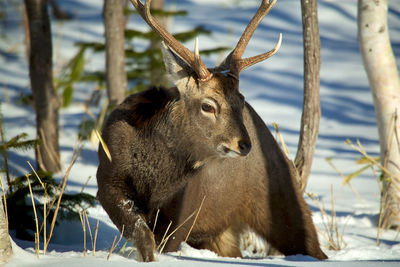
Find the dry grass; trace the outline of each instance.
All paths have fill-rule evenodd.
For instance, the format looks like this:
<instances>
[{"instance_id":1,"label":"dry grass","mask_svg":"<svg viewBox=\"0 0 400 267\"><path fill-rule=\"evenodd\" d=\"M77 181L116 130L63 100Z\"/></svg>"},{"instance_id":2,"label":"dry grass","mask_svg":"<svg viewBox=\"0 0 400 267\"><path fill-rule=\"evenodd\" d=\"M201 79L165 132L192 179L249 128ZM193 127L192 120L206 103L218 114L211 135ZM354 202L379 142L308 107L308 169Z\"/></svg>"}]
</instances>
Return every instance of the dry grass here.
<instances>
[{"instance_id":1,"label":"dry grass","mask_svg":"<svg viewBox=\"0 0 400 267\"><path fill-rule=\"evenodd\" d=\"M46 228L47 214L48 216L47 209L47 201L48 197L46 184L44 184L35 170L29 161L28 160L28 164L32 170L36 177L40 183L44 191L43 210L43 222L38 233L37 233L39 237L39 235L41 230L43 229L43 243L44 245L43 250L43 254L45 255L47 251L47 237ZM33 196L31 193L31 197L33 198ZM29 183L29 178L28 181Z\"/></svg>"},{"instance_id":2,"label":"dry grass","mask_svg":"<svg viewBox=\"0 0 400 267\"><path fill-rule=\"evenodd\" d=\"M200 205L198 209L197 209L191 214L178 226L170 233L167 236L167 234L172 223L172 220L170 223L167 228L161 241L157 248L158 253L160 254L162 253L165 246L171 236L185 224L195 215L196 215L192 224L184 241L186 243L196 222L199 214L202 208L206 196L204 196ZM180 255L178 256L181 256L181 252L180 250Z\"/></svg>"},{"instance_id":3,"label":"dry grass","mask_svg":"<svg viewBox=\"0 0 400 267\"><path fill-rule=\"evenodd\" d=\"M95 229L94 239L92 251L94 257L95 256L96 246L97 239L98 233L99 224L99 220L98 218L97 223Z\"/></svg>"},{"instance_id":4,"label":"dry grass","mask_svg":"<svg viewBox=\"0 0 400 267\"><path fill-rule=\"evenodd\" d=\"M113 241L112 246L110 249L109 253L107 257L107 260L109 260L112 254L112 253L118 245L122 238L124 231L124 224L122 227L122 230L119 238L117 242L116 243L117 235L115 236Z\"/></svg>"},{"instance_id":5,"label":"dry grass","mask_svg":"<svg viewBox=\"0 0 400 267\"><path fill-rule=\"evenodd\" d=\"M380 158L370 156L366 151L358 139L355 144L350 140L346 140L346 144L348 145L354 150L360 153L361 157L355 163L362 166L355 171L345 176L333 163L331 159L327 159L328 162L336 171L343 179L343 185L348 185L359 199L364 202L361 197L356 190L351 184L351 181L366 171L370 170L375 178L379 189L380 205L379 216L377 228L377 234L376 243L379 247L380 241L380 237L382 232L390 227L388 220L390 216L385 216L383 215L391 212L390 208L387 204L386 198L388 197L386 190L384 190L384 184L390 182L391 173L385 166L380 163ZM385 181L381 178L384 177Z\"/></svg>"},{"instance_id":6,"label":"dry grass","mask_svg":"<svg viewBox=\"0 0 400 267\"><path fill-rule=\"evenodd\" d=\"M200 205L200 207L199 207L193 222L186 237L184 242L186 243L190 235L197 220L199 214L201 210L206 197L207 196L204 196ZM181 252L182 247L181 247L179 255L179 259L181 256L181 254L182 250Z\"/></svg>"},{"instance_id":7,"label":"dry grass","mask_svg":"<svg viewBox=\"0 0 400 267\"><path fill-rule=\"evenodd\" d=\"M31 198L34 214L35 220L36 232L34 236L35 236L35 252L38 258L39 258L39 250L40 252L39 243L40 245L39 230L38 219L36 209L34 198L30 181L29 176L30 175L26 175L27 180Z\"/></svg>"},{"instance_id":8,"label":"dry grass","mask_svg":"<svg viewBox=\"0 0 400 267\"><path fill-rule=\"evenodd\" d=\"M57 200L57 205L54 214L50 229L50 232L46 243L46 247L47 247L51 239L55 225L62 197L63 194L65 190L70 172L77 159L79 158L81 151L83 147L82 145L78 145L74 150L71 162L65 174L61 183L61 188L58 199Z\"/></svg>"},{"instance_id":9,"label":"dry grass","mask_svg":"<svg viewBox=\"0 0 400 267\"><path fill-rule=\"evenodd\" d=\"M285 142L282 134L280 133L279 126L276 122L272 123L272 124L275 130L276 134L276 140L279 140L280 143L283 151L289 159L290 157L290 152Z\"/></svg>"},{"instance_id":10,"label":"dry grass","mask_svg":"<svg viewBox=\"0 0 400 267\"><path fill-rule=\"evenodd\" d=\"M82 211L84 212L79 211L79 215L82 226L83 232L83 247L84 245L83 254L85 258L86 256L86 250L87 252L86 243L86 221L85 216L87 216L85 211ZM82 214L83 213L85 214ZM90 227L89 228L90 230Z\"/></svg>"},{"instance_id":11,"label":"dry grass","mask_svg":"<svg viewBox=\"0 0 400 267\"><path fill-rule=\"evenodd\" d=\"M334 195L333 186L331 186L331 214L328 214L323 203L321 202L318 197L312 194L306 193L313 201L319 209L321 213L322 222L323 226L323 231L317 227L316 228L317 230L327 243L329 244L328 247L329 250L340 250L347 245L343 238L344 226L341 232L339 230L336 214L335 203L335 199Z\"/></svg>"}]
</instances>

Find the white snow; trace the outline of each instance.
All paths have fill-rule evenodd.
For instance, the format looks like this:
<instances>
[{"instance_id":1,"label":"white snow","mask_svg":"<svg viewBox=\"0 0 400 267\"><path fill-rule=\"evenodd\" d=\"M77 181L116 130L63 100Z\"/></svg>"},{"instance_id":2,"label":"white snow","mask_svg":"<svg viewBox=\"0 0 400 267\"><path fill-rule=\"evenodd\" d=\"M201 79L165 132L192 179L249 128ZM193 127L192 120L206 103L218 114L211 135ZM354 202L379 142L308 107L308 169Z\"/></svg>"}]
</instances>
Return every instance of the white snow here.
<instances>
[{"instance_id":1,"label":"white snow","mask_svg":"<svg viewBox=\"0 0 400 267\"><path fill-rule=\"evenodd\" d=\"M329 257L329 261L319 262L312 258L300 255L288 257L281 256L258 259L239 259L219 257L211 251L199 250L183 245L181 252L158 255L158 260L148 266L374 266L384 264L388 266L398 266L400 262L400 247L398 231L380 231L380 245L376 244L379 209L379 188L376 179L370 170L351 181L352 188L342 185L342 178L329 164L325 158L331 158L336 167L346 175L360 168L355 162L361 155L344 142L349 139L354 143L358 138L370 156L379 156L379 144L372 98L359 53L357 39L357 0L319 0L319 9L322 64L321 69L321 100L322 114L319 138L307 191L318 196L330 216L331 209L331 187L333 188L338 229L343 240L339 251L328 250L328 243L320 233L321 246ZM274 133L271 123L276 122L289 148L291 157L295 156L298 141L302 102L303 74L302 30L299 0L279 0L274 8L262 23L247 47L245 56L260 54L272 48L277 40L279 33L283 33L283 43L277 55L244 71L241 76L241 91ZM140 265L129 252L129 242L124 255L119 250L123 241L107 261L108 254L115 236L120 234L100 205L89 209L89 220L92 231L99 219L99 230L95 257L89 251L83 256L83 232L80 222L64 222L57 228L48 252L38 259L34 252L34 244L15 239L13 258L6 267L43 266L71 267L76 266L125 266ZM23 131L28 133L31 138L35 137L35 116L32 109L17 103L20 93L29 93L30 87L28 68L25 55L24 32L20 5L17 0L8 5L0 5L6 15L0 28L0 99L7 137L11 137ZM168 6L189 11L188 17L177 17L171 23L172 31L182 31L201 24L214 31L211 36L200 36L200 49L222 46L234 47L241 33L258 6L259 0L238 1L180 0L167 2ZM77 51L74 41L103 41L103 27L101 16L103 1L93 0L58 1L61 7L74 15L74 19L66 22L52 21L55 74L59 73L61 68ZM94 85L78 84L75 90L74 102L71 107L61 110L60 117L60 141L64 172L70 163L74 146L77 140L77 128L84 115L83 105L94 89ZM87 141L79 159L71 171L67 192L79 192L87 181L85 192L95 195L97 190L95 175L97 166L97 147ZM400 1L389 1L389 26L393 49L399 66L400 62ZM10 165L15 176L29 172L27 161L34 162L34 151L22 152L9 151ZM323 234L326 220L314 201L306 197L312 211L315 224ZM104 68L103 54L93 54L87 57L88 63L86 69L94 70ZM139 17L132 16L129 26L146 28ZM222 57L215 56L205 59L207 65L213 66ZM98 115L99 109L91 106L91 111ZM88 235L87 249L91 250L90 239ZM188 42L187 46L192 50L193 42Z\"/></svg>"}]
</instances>

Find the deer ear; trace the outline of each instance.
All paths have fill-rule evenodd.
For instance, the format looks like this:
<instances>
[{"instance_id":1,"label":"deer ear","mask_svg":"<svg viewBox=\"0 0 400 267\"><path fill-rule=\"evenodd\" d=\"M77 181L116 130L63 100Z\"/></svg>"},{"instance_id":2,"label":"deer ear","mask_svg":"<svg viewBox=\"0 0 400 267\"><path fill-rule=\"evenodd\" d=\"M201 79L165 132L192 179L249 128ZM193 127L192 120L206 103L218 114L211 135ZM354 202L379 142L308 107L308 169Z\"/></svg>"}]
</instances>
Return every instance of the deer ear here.
<instances>
[{"instance_id":1,"label":"deer ear","mask_svg":"<svg viewBox=\"0 0 400 267\"><path fill-rule=\"evenodd\" d=\"M193 76L194 72L190 66L182 59L170 48L163 42L161 42L161 49L164 61L165 66L170 82L174 84L178 87L179 91L183 92L187 90L187 84L192 77L193 82Z\"/></svg>"},{"instance_id":2,"label":"deer ear","mask_svg":"<svg viewBox=\"0 0 400 267\"><path fill-rule=\"evenodd\" d=\"M230 69L231 61L232 61L232 57L234 50L232 50L228 55L219 65L214 68L214 70L219 71L226 71Z\"/></svg>"}]
</instances>

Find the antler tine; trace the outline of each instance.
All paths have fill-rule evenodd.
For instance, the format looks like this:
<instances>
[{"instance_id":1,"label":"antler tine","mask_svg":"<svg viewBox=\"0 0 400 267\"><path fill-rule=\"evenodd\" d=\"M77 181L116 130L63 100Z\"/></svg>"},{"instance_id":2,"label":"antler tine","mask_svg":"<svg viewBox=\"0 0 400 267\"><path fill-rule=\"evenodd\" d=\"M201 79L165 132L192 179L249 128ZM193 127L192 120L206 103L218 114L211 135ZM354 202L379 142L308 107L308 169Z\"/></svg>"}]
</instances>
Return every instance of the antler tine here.
<instances>
[{"instance_id":1,"label":"antler tine","mask_svg":"<svg viewBox=\"0 0 400 267\"><path fill-rule=\"evenodd\" d=\"M254 32L262 20L269 12L275 4L277 0L272 0L271 2L268 0L263 0L259 8L246 28L243 33L234 50L232 54L232 61L230 69L231 73L238 76L241 70L247 67L266 59L276 53L280 46L281 40L281 35L277 44L274 49L261 55L249 58L243 59L242 58L244 51Z\"/></svg>"},{"instance_id":2,"label":"antler tine","mask_svg":"<svg viewBox=\"0 0 400 267\"><path fill-rule=\"evenodd\" d=\"M280 32L278 41L276 44L274 48L267 52L259 55L248 58L241 59L233 62L231 66L231 72L233 68L236 72L232 72L238 74L244 69L257 63L267 59L275 54L279 49L281 45L282 39L282 32L281 34Z\"/></svg>"},{"instance_id":3,"label":"antler tine","mask_svg":"<svg viewBox=\"0 0 400 267\"><path fill-rule=\"evenodd\" d=\"M269 0L263 0L259 8L246 28L237 44L233 54L233 59L241 59L242 56L246 47L252 36L254 32L262 20L268 13L272 8L276 2L276 0L272 0L271 4L270 2L269 4Z\"/></svg>"},{"instance_id":4,"label":"antler tine","mask_svg":"<svg viewBox=\"0 0 400 267\"><path fill-rule=\"evenodd\" d=\"M151 0L146 0L145 5L139 0L130 0L135 7L138 12L141 16L153 30L159 34L159 35L168 46L170 48L180 57L197 73L199 80L204 81L209 79L213 75L208 70L204 63L200 58L196 61L195 55L188 49L183 45L170 33L152 16L150 12L150 8Z\"/></svg>"}]
</instances>

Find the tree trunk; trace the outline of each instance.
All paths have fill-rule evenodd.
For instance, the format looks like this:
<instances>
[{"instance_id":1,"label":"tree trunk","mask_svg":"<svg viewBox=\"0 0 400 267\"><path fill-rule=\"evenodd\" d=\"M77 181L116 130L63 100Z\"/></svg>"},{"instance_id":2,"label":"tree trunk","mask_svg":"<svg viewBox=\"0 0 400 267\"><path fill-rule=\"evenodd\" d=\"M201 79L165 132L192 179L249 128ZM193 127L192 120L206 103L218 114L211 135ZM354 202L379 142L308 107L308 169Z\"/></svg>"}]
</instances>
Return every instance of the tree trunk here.
<instances>
[{"instance_id":1,"label":"tree trunk","mask_svg":"<svg viewBox=\"0 0 400 267\"><path fill-rule=\"evenodd\" d=\"M160 86L160 85L164 86L168 86L169 84L167 76L166 77L165 72L162 68L158 67L153 67L151 71L150 84ZM165 5L165 1L163 0L153 0L151 3L151 9L160 10L164 10ZM161 38L157 38L153 40L152 40L150 44L149 49L160 49L161 47ZM167 28L167 18L164 16L159 16L155 15L156 20L162 25L166 28ZM150 56L151 63L149 63L153 66L158 62L156 58L154 58L158 55L154 53Z\"/></svg>"},{"instance_id":2,"label":"tree trunk","mask_svg":"<svg viewBox=\"0 0 400 267\"><path fill-rule=\"evenodd\" d=\"M36 157L38 168L46 171L57 172L61 170L58 136L58 111L60 106L60 102L53 85L52 66L52 47L51 32L46 0L25 0L25 4L29 23L30 41L30 46L29 67L31 84L33 95L35 111L36 111L37 134L41 142L40 146L36 149Z\"/></svg>"},{"instance_id":3,"label":"tree trunk","mask_svg":"<svg viewBox=\"0 0 400 267\"><path fill-rule=\"evenodd\" d=\"M108 98L111 105L116 105L122 102L125 98L127 90L127 79L125 69L125 59L124 36L124 25L123 4L123 0L104 0L103 15L105 31L106 57L106 81Z\"/></svg>"},{"instance_id":4,"label":"tree trunk","mask_svg":"<svg viewBox=\"0 0 400 267\"><path fill-rule=\"evenodd\" d=\"M303 191L305 190L310 172L318 135L321 114L320 105L320 78L319 74L320 70L320 41L318 24L317 5L317 0L301 0L303 32L304 54L304 91L303 110L301 124L299 143L295 160L295 164L299 174L300 186Z\"/></svg>"},{"instance_id":5,"label":"tree trunk","mask_svg":"<svg viewBox=\"0 0 400 267\"><path fill-rule=\"evenodd\" d=\"M8 221L4 211L3 203L3 199L4 198L0 197L0 266L4 265L10 258L12 255L12 248L9 235L8 228Z\"/></svg>"},{"instance_id":6,"label":"tree trunk","mask_svg":"<svg viewBox=\"0 0 400 267\"><path fill-rule=\"evenodd\" d=\"M383 173L383 189L381 199L381 218L383 218L383 227L400 227L400 153L399 138L400 124L399 120L400 106L400 81L389 37L387 18L388 4L388 0L358 0L358 32L359 44L365 68L368 76L369 82L373 97L379 133L381 161L383 166L389 171Z\"/></svg>"}]
</instances>

